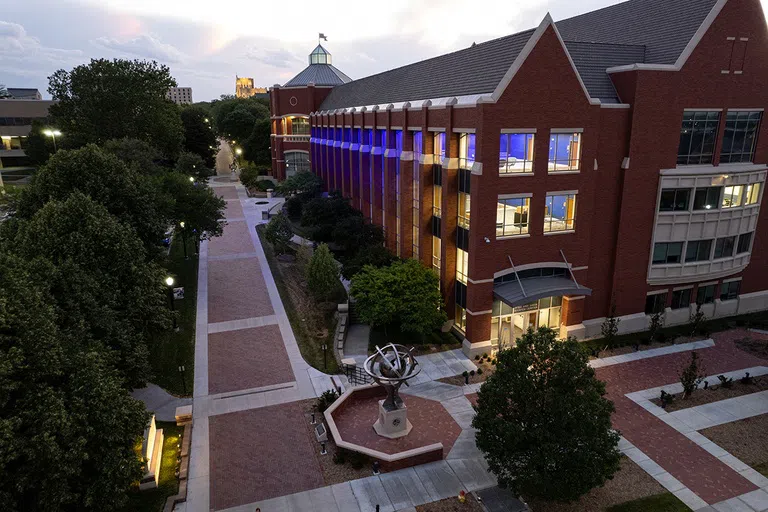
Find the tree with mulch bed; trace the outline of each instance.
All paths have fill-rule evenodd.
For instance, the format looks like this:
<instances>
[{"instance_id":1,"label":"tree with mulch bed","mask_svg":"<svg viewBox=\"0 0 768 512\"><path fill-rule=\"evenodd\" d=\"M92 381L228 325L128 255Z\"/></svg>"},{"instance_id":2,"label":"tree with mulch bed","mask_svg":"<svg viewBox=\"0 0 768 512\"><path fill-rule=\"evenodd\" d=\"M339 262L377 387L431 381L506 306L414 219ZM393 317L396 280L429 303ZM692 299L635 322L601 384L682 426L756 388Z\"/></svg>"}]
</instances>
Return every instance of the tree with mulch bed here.
<instances>
[{"instance_id":1,"label":"tree with mulch bed","mask_svg":"<svg viewBox=\"0 0 768 512\"><path fill-rule=\"evenodd\" d=\"M705 377L703 369L699 362L699 355L695 352L691 352L691 358L689 364L683 368L679 376L683 389L683 399L688 398L698 387Z\"/></svg>"},{"instance_id":2,"label":"tree with mulch bed","mask_svg":"<svg viewBox=\"0 0 768 512\"><path fill-rule=\"evenodd\" d=\"M687 506L671 493L663 493L657 495L635 500L625 503L609 507L605 512L688 512L691 510Z\"/></svg>"},{"instance_id":3,"label":"tree with mulch bed","mask_svg":"<svg viewBox=\"0 0 768 512\"><path fill-rule=\"evenodd\" d=\"M307 266L306 271L307 284L310 291L317 301L324 302L330 299L339 283L339 269L327 245L321 243L314 252Z\"/></svg>"},{"instance_id":4,"label":"tree with mulch bed","mask_svg":"<svg viewBox=\"0 0 768 512\"><path fill-rule=\"evenodd\" d=\"M290 242L293 235L290 223L283 213L279 213L271 218L264 230L264 236L273 246L276 253L280 255L287 253L290 249Z\"/></svg>"},{"instance_id":5,"label":"tree with mulch bed","mask_svg":"<svg viewBox=\"0 0 768 512\"><path fill-rule=\"evenodd\" d=\"M514 347L498 352L496 372L489 377L478 393L477 413L471 425L477 430L476 442L500 484L518 494L546 500L568 502L576 499L610 479L619 468L621 455L617 448L619 434L612 429L611 418L614 406L605 396L605 383L595 378L595 372L587 363L587 357L574 338L558 341L556 332L546 327L525 334Z\"/></svg>"}]
</instances>

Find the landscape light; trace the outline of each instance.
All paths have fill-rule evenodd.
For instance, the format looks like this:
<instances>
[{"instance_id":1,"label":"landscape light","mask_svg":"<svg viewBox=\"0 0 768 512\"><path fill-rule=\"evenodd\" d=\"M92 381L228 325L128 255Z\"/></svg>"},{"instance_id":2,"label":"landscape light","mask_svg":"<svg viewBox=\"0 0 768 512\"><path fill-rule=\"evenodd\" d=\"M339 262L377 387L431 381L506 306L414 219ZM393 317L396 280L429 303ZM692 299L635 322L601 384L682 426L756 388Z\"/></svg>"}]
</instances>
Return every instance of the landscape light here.
<instances>
[{"instance_id":1,"label":"landscape light","mask_svg":"<svg viewBox=\"0 0 768 512\"><path fill-rule=\"evenodd\" d=\"M165 279L165 283L167 284L168 287L173 286L174 282L174 278L170 276L169 276Z\"/></svg>"},{"instance_id":2,"label":"landscape light","mask_svg":"<svg viewBox=\"0 0 768 512\"><path fill-rule=\"evenodd\" d=\"M242 149L237 147L235 151L237 155L241 155L242 153Z\"/></svg>"},{"instance_id":3,"label":"landscape light","mask_svg":"<svg viewBox=\"0 0 768 512\"><path fill-rule=\"evenodd\" d=\"M189 179L190 182L194 182L194 177L190 176Z\"/></svg>"}]
</instances>

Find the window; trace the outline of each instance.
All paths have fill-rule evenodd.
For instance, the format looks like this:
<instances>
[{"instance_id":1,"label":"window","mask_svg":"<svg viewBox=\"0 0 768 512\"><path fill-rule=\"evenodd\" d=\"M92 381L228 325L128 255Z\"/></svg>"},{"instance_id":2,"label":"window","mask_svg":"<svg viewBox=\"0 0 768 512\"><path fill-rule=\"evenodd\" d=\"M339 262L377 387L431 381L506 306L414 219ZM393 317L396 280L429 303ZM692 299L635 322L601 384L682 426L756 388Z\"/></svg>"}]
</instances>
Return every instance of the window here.
<instances>
[{"instance_id":1,"label":"window","mask_svg":"<svg viewBox=\"0 0 768 512\"><path fill-rule=\"evenodd\" d=\"M687 242L686 254L685 259L686 262L703 261L709 260L712 246L712 240L702 240L698 241L691 241Z\"/></svg>"},{"instance_id":2,"label":"window","mask_svg":"<svg viewBox=\"0 0 768 512\"><path fill-rule=\"evenodd\" d=\"M717 136L720 112L695 111L688 111L683 113L683 117L677 162L678 165L712 164L715 141Z\"/></svg>"},{"instance_id":3,"label":"window","mask_svg":"<svg viewBox=\"0 0 768 512\"><path fill-rule=\"evenodd\" d=\"M747 185L746 190L746 196L745 205L750 205L759 203L760 189L761 184L755 183L753 184Z\"/></svg>"},{"instance_id":4,"label":"window","mask_svg":"<svg viewBox=\"0 0 768 512\"><path fill-rule=\"evenodd\" d=\"M500 137L499 174L528 173L533 172L534 145L535 135L531 133L506 134L502 133Z\"/></svg>"},{"instance_id":5,"label":"window","mask_svg":"<svg viewBox=\"0 0 768 512\"><path fill-rule=\"evenodd\" d=\"M735 244L735 235L730 237L718 238L715 244L714 259L730 257L733 255L733 251Z\"/></svg>"},{"instance_id":6,"label":"window","mask_svg":"<svg viewBox=\"0 0 768 512\"><path fill-rule=\"evenodd\" d=\"M728 111L726 117L726 124L721 151L720 163L747 162L751 162L753 159L756 141L758 127L760 123L762 112L756 111Z\"/></svg>"},{"instance_id":7,"label":"window","mask_svg":"<svg viewBox=\"0 0 768 512\"><path fill-rule=\"evenodd\" d=\"M526 198L498 199L497 208L496 237L500 237L527 234L529 230L529 220L530 198Z\"/></svg>"},{"instance_id":8,"label":"window","mask_svg":"<svg viewBox=\"0 0 768 512\"><path fill-rule=\"evenodd\" d=\"M538 314L538 327L548 327L554 329L559 329L560 325L562 300L561 295L556 297L549 297L540 299L538 302L539 309Z\"/></svg>"},{"instance_id":9,"label":"window","mask_svg":"<svg viewBox=\"0 0 768 512\"><path fill-rule=\"evenodd\" d=\"M420 157L422 149L422 133L416 130L413 134L413 150L414 154L413 167L412 194L412 250L413 258L418 260L420 253L420 184L421 166Z\"/></svg>"},{"instance_id":10,"label":"window","mask_svg":"<svg viewBox=\"0 0 768 512\"><path fill-rule=\"evenodd\" d=\"M292 117L288 119L292 122L290 124L291 130L290 134L297 135L309 135L309 121L307 118L299 117Z\"/></svg>"},{"instance_id":11,"label":"window","mask_svg":"<svg viewBox=\"0 0 768 512\"><path fill-rule=\"evenodd\" d=\"M475 160L476 142L475 134L471 133L461 133L459 139L459 169L466 169L471 170Z\"/></svg>"},{"instance_id":12,"label":"window","mask_svg":"<svg viewBox=\"0 0 768 512\"><path fill-rule=\"evenodd\" d=\"M688 289L673 291L672 295L671 304L671 309L681 309L690 307L692 289L688 287Z\"/></svg>"},{"instance_id":13,"label":"window","mask_svg":"<svg viewBox=\"0 0 768 512\"><path fill-rule=\"evenodd\" d=\"M456 304L455 309L455 325L460 331L465 332L466 328L466 324L467 318L466 309L458 304Z\"/></svg>"},{"instance_id":14,"label":"window","mask_svg":"<svg viewBox=\"0 0 768 512\"><path fill-rule=\"evenodd\" d=\"M470 229L470 202L471 204L470 194L465 192L458 192L458 225L466 229Z\"/></svg>"},{"instance_id":15,"label":"window","mask_svg":"<svg viewBox=\"0 0 768 512\"><path fill-rule=\"evenodd\" d=\"M457 249L456 276L457 280L465 284L467 283L468 271L468 253L461 249Z\"/></svg>"},{"instance_id":16,"label":"window","mask_svg":"<svg viewBox=\"0 0 768 512\"><path fill-rule=\"evenodd\" d=\"M710 285L704 286L699 286L697 292L697 296L696 301L697 305L708 304L714 302L715 286L714 284Z\"/></svg>"},{"instance_id":17,"label":"window","mask_svg":"<svg viewBox=\"0 0 768 512\"><path fill-rule=\"evenodd\" d=\"M752 238L753 234L751 231L750 233L746 233L739 236L738 244L737 249L737 254L749 252Z\"/></svg>"},{"instance_id":18,"label":"window","mask_svg":"<svg viewBox=\"0 0 768 512\"><path fill-rule=\"evenodd\" d=\"M552 133L550 137L549 155L548 166L549 172L576 171L580 170L581 133Z\"/></svg>"},{"instance_id":19,"label":"window","mask_svg":"<svg viewBox=\"0 0 768 512\"><path fill-rule=\"evenodd\" d=\"M722 208L739 207L743 205L743 199L744 185L736 185L734 186L725 186L724 191L722 202Z\"/></svg>"},{"instance_id":20,"label":"window","mask_svg":"<svg viewBox=\"0 0 768 512\"><path fill-rule=\"evenodd\" d=\"M401 157L403 149L403 132L400 130L394 130L395 148L395 163L396 207L395 211L396 221L396 253L399 257L401 253L401 221L401 178L400 174L401 166Z\"/></svg>"},{"instance_id":21,"label":"window","mask_svg":"<svg viewBox=\"0 0 768 512\"><path fill-rule=\"evenodd\" d=\"M731 282L721 284L720 295L720 300L722 301L733 300L737 298L740 290L741 281L729 281Z\"/></svg>"},{"instance_id":22,"label":"window","mask_svg":"<svg viewBox=\"0 0 768 512\"><path fill-rule=\"evenodd\" d=\"M666 243L656 243L654 247L652 264L662 264L679 263L681 262L682 248L683 242L668 242Z\"/></svg>"},{"instance_id":23,"label":"window","mask_svg":"<svg viewBox=\"0 0 768 512\"><path fill-rule=\"evenodd\" d=\"M432 258L433 268L439 277L440 276L441 260L441 240L439 237L433 236L432 241Z\"/></svg>"},{"instance_id":24,"label":"window","mask_svg":"<svg viewBox=\"0 0 768 512\"><path fill-rule=\"evenodd\" d=\"M720 196L722 187L708 187L704 188L697 188L695 192L693 208L694 210L711 209L718 209L720 202Z\"/></svg>"},{"instance_id":25,"label":"window","mask_svg":"<svg viewBox=\"0 0 768 512\"><path fill-rule=\"evenodd\" d=\"M433 191L433 216L437 217L441 217L442 188L441 186L437 185L433 185L432 189Z\"/></svg>"},{"instance_id":26,"label":"window","mask_svg":"<svg viewBox=\"0 0 768 512\"><path fill-rule=\"evenodd\" d=\"M286 177L290 177L299 172L310 171L309 156L307 153L295 152L286 152L285 155Z\"/></svg>"},{"instance_id":27,"label":"window","mask_svg":"<svg viewBox=\"0 0 768 512\"><path fill-rule=\"evenodd\" d=\"M689 206L690 189L664 189L661 193L659 211L665 212L666 211L687 211Z\"/></svg>"},{"instance_id":28,"label":"window","mask_svg":"<svg viewBox=\"0 0 768 512\"><path fill-rule=\"evenodd\" d=\"M575 229L576 194L567 194L565 195L547 195L546 200L546 207L544 223L544 232L570 231Z\"/></svg>"},{"instance_id":29,"label":"window","mask_svg":"<svg viewBox=\"0 0 768 512\"><path fill-rule=\"evenodd\" d=\"M445 144L446 138L444 132L437 132L433 134L433 155L436 157L440 157L440 160L445 157L446 153L446 148ZM436 158L436 164L438 159Z\"/></svg>"},{"instance_id":30,"label":"window","mask_svg":"<svg viewBox=\"0 0 768 512\"><path fill-rule=\"evenodd\" d=\"M0 150L14 150L25 149L27 136L2 136L0 139Z\"/></svg>"},{"instance_id":31,"label":"window","mask_svg":"<svg viewBox=\"0 0 768 512\"><path fill-rule=\"evenodd\" d=\"M647 295L645 307L645 314L651 314L663 312L666 306L667 292L663 292L650 295Z\"/></svg>"}]
</instances>

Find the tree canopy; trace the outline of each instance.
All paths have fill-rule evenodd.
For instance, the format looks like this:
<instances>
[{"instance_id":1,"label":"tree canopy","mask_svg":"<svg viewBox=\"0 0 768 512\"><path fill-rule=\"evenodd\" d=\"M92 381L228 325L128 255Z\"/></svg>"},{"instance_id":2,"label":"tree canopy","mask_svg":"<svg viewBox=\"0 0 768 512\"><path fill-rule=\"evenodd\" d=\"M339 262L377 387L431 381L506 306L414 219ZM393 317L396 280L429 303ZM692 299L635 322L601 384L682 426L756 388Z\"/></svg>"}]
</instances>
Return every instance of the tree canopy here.
<instances>
[{"instance_id":1,"label":"tree canopy","mask_svg":"<svg viewBox=\"0 0 768 512\"><path fill-rule=\"evenodd\" d=\"M603 485L619 469L620 453L617 449L619 434L611 429L612 402L605 398L605 384L595 378L595 372L588 364L588 358L575 340L558 341L555 331L541 327L537 332L530 331L517 341L516 347L498 352L496 371L489 377L478 393L477 413L471 425L477 430L476 442L501 485L513 489L517 494L557 501L573 501L595 487Z\"/></svg>"},{"instance_id":2,"label":"tree canopy","mask_svg":"<svg viewBox=\"0 0 768 512\"><path fill-rule=\"evenodd\" d=\"M320 177L309 171L301 171L283 181L278 187L278 192L287 197L296 194L301 196L305 200L313 198L318 195L322 188L322 181Z\"/></svg>"},{"instance_id":3,"label":"tree canopy","mask_svg":"<svg viewBox=\"0 0 768 512\"><path fill-rule=\"evenodd\" d=\"M425 336L441 326L446 321L446 316L442 309L443 303L438 287L439 281L437 275L430 269L425 268L414 259L395 261L388 266L378 268L367 265L351 279L350 295L354 298L360 318L374 327L396 324L404 332L410 332Z\"/></svg>"},{"instance_id":4,"label":"tree canopy","mask_svg":"<svg viewBox=\"0 0 768 512\"><path fill-rule=\"evenodd\" d=\"M326 244L320 244L314 252L310 260L306 271L307 285L310 291L317 301L325 301L333 297L340 283L339 278L339 268Z\"/></svg>"},{"instance_id":5,"label":"tree canopy","mask_svg":"<svg viewBox=\"0 0 768 512\"><path fill-rule=\"evenodd\" d=\"M218 143L217 137L212 127L212 123L211 114L199 105L192 105L182 109L181 114L181 118L184 134L184 143L183 147L186 151L197 155L202 158L205 166L210 169L215 168L215 160Z\"/></svg>"},{"instance_id":6,"label":"tree canopy","mask_svg":"<svg viewBox=\"0 0 768 512\"><path fill-rule=\"evenodd\" d=\"M107 140L128 137L150 142L168 157L174 158L181 148L184 135L178 106L166 99L168 88L176 86L176 81L171 77L169 68L153 61L92 59L90 63L77 66L70 71L60 69L50 76L48 91L56 102L49 109L52 124L63 132L62 141L64 147L75 148L90 143L102 143Z\"/></svg>"},{"instance_id":7,"label":"tree canopy","mask_svg":"<svg viewBox=\"0 0 768 512\"><path fill-rule=\"evenodd\" d=\"M221 235L223 231L224 211L227 202L215 194L212 189L198 182L190 182L189 176L176 172L169 172L162 177L161 185L169 200L169 219L174 226L179 226L182 221L185 225L184 230L189 234L196 234L201 239L208 239Z\"/></svg>"},{"instance_id":8,"label":"tree canopy","mask_svg":"<svg viewBox=\"0 0 768 512\"><path fill-rule=\"evenodd\" d=\"M310 229L312 239L319 242L332 242L334 230L338 222L343 219L353 216L361 216L362 214L353 208L350 203L349 199L335 193L327 197L320 197L312 199L305 204L303 208L301 220L301 225Z\"/></svg>"},{"instance_id":9,"label":"tree canopy","mask_svg":"<svg viewBox=\"0 0 768 512\"><path fill-rule=\"evenodd\" d=\"M266 227L264 233L265 237L274 247L276 254L283 254L287 252L289 247L289 243L293 235L292 229L289 220L281 213L279 213L272 217Z\"/></svg>"}]
</instances>

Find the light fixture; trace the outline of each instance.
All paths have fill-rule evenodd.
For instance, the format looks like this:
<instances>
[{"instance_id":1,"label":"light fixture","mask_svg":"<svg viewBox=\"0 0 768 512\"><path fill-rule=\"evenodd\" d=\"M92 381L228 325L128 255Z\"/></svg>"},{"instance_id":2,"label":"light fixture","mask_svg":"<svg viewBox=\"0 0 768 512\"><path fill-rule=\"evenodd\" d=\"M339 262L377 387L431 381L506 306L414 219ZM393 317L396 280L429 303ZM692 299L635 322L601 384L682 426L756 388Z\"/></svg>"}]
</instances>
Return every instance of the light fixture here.
<instances>
[{"instance_id":1,"label":"light fixture","mask_svg":"<svg viewBox=\"0 0 768 512\"><path fill-rule=\"evenodd\" d=\"M204 122L208 123L210 121L208 120L210 119L206 118L205 117Z\"/></svg>"},{"instance_id":2,"label":"light fixture","mask_svg":"<svg viewBox=\"0 0 768 512\"><path fill-rule=\"evenodd\" d=\"M170 287L173 286L174 282L174 278L170 276L168 276L165 280L166 285Z\"/></svg>"},{"instance_id":3,"label":"light fixture","mask_svg":"<svg viewBox=\"0 0 768 512\"><path fill-rule=\"evenodd\" d=\"M242 153L242 149L237 147L235 151L237 155L241 155Z\"/></svg>"},{"instance_id":4,"label":"light fixture","mask_svg":"<svg viewBox=\"0 0 768 512\"><path fill-rule=\"evenodd\" d=\"M194 182L194 177L190 176L189 179L190 182Z\"/></svg>"},{"instance_id":5,"label":"light fixture","mask_svg":"<svg viewBox=\"0 0 768 512\"><path fill-rule=\"evenodd\" d=\"M180 222L180 227L183 229L185 226L185 222L183 221Z\"/></svg>"}]
</instances>

